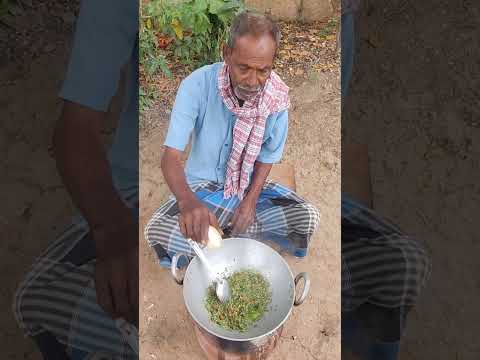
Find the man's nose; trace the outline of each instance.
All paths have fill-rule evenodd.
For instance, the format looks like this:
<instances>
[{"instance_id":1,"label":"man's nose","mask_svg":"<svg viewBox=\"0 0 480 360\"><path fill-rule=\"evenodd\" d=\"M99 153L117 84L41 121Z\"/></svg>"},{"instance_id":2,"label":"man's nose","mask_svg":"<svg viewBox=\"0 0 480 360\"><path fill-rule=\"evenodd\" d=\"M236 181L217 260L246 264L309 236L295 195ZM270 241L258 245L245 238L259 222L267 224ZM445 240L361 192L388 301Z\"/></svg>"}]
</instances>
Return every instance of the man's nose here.
<instances>
[{"instance_id":1,"label":"man's nose","mask_svg":"<svg viewBox=\"0 0 480 360\"><path fill-rule=\"evenodd\" d=\"M249 88L257 88L259 84L259 83L256 72L255 71L251 71L249 75L247 80L247 84Z\"/></svg>"}]
</instances>

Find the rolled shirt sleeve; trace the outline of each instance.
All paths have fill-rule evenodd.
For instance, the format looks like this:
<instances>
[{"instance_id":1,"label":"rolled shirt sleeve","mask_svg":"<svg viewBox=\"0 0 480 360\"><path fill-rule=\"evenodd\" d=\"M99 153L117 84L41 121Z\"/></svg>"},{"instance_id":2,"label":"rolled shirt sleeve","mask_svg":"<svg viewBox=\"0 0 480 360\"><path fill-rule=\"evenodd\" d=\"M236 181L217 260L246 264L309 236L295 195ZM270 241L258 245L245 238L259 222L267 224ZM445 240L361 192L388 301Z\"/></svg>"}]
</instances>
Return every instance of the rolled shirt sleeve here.
<instances>
[{"instance_id":1,"label":"rolled shirt sleeve","mask_svg":"<svg viewBox=\"0 0 480 360\"><path fill-rule=\"evenodd\" d=\"M168 130L164 145L182 151L184 151L189 142L190 136L200 115L201 105L201 99L206 96L205 91L206 91L203 76L198 70L183 80L178 90L172 112Z\"/></svg>"},{"instance_id":2,"label":"rolled shirt sleeve","mask_svg":"<svg viewBox=\"0 0 480 360\"><path fill-rule=\"evenodd\" d=\"M64 82L59 95L63 99L78 103L98 111L107 111L111 101L117 90L122 68L127 64L132 55L138 35L138 2L122 0L83 0L81 3L80 14L77 21L73 46Z\"/></svg>"},{"instance_id":3,"label":"rolled shirt sleeve","mask_svg":"<svg viewBox=\"0 0 480 360\"><path fill-rule=\"evenodd\" d=\"M275 122L271 130L269 136L265 140L260 151L257 161L264 163L276 163L280 161L282 157L287 137L288 131L288 110L284 110L277 115Z\"/></svg>"}]
</instances>

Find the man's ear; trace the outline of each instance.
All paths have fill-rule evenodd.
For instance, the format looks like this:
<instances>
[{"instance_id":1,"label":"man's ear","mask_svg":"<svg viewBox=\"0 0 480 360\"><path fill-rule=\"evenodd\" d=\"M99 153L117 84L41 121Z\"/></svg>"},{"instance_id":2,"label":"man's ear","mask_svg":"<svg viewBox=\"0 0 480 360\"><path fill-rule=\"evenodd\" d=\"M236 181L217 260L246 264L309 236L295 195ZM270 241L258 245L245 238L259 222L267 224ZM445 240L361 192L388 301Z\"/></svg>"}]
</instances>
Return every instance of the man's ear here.
<instances>
[{"instance_id":1,"label":"man's ear","mask_svg":"<svg viewBox=\"0 0 480 360\"><path fill-rule=\"evenodd\" d=\"M227 62L231 62L230 61L231 50L227 44L223 44L223 45L222 53L223 61Z\"/></svg>"}]
</instances>

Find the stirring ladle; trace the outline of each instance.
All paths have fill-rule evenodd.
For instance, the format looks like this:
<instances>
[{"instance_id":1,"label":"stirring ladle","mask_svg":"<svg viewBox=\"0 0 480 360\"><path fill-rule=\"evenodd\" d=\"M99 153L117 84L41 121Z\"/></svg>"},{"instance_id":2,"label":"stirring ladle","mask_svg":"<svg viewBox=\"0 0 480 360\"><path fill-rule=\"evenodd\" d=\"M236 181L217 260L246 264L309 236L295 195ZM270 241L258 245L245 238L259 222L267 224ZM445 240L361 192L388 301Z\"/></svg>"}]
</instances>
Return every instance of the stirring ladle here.
<instances>
[{"instance_id":1,"label":"stirring ladle","mask_svg":"<svg viewBox=\"0 0 480 360\"><path fill-rule=\"evenodd\" d=\"M216 280L216 294L218 299L223 303L229 300L231 294L229 285L227 280L221 277ZM200 247L198 243L188 238L187 240L194 251L204 265L211 274L215 274L211 265L204 253L202 248Z\"/></svg>"}]
</instances>

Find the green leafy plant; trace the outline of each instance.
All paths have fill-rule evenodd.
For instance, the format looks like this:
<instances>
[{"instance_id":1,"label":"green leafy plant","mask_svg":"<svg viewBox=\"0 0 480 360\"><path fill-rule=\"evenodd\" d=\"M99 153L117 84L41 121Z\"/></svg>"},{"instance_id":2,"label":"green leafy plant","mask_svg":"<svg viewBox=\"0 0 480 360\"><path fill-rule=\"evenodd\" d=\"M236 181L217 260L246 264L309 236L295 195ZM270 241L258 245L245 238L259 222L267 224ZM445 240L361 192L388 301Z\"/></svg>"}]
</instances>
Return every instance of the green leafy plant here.
<instances>
[{"instance_id":1,"label":"green leafy plant","mask_svg":"<svg viewBox=\"0 0 480 360\"><path fill-rule=\"evenodd\" d=\"M142 25L140 32L140 45L139 47L140 63L144 70L146 76L150 77L156 74L160 70L169 77L173 77L167 65L166 60L164 55L159 48L156 37L155 33L152 29Z\"/></svg>"},{"instance_id":2,"label":"green leafy plant","mask_svg":"<svg viewBox=\"0 0 480 360\"><path fill-rule=\"evenodd\" d=\"M190 68L195 68L206 64L215 62L221 59L222 46L226 39L230 25L235 15L245 8L241 0L152 0L140 6L140 42L139 51L142 76L145 84L140 90L140 110L142 111L151 105L155 96L149 85L155 75L162 73L169 78L173 77L168 62L178 61Z\"/></svg>"},{"instance_id":3,"label":"green leafy plant","mask_svg":"<svg viewBox=\"0 0 480 360\"><path fill-rule=\"evenodd\" d=\"M143 112L151 106L156 98L157 98L157 94L153 88L149 85L147 83L147 85L139 87L139 109L142 113Z\"/></svg>"},{"instance_id":4,"label":"green leafy plant","mask_svg":"<svg viewBox=\"0 0 480 360\"><path fill-rule=\"evenodd\" d=\"M186 65L200 66L217 61L221 58L222 45L226 39L229 27L235 15L244 9L243 1L237 0L184 0L175 4L170 1L158 0L149 2L146 6L142 19L147 28L151 27L172 40L174 56Z\"/></svg>"}]
</instances>

